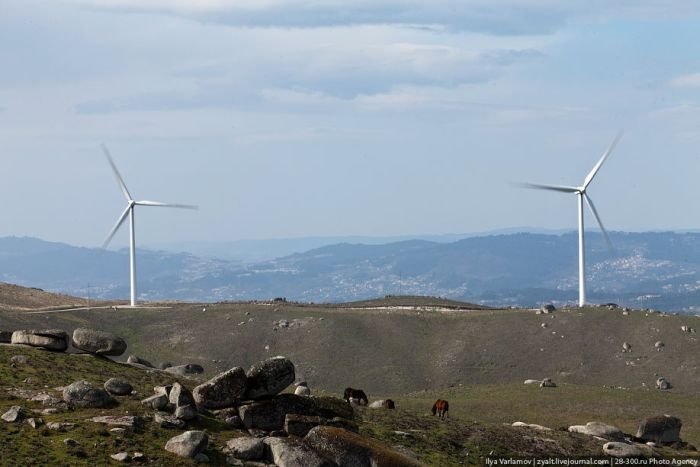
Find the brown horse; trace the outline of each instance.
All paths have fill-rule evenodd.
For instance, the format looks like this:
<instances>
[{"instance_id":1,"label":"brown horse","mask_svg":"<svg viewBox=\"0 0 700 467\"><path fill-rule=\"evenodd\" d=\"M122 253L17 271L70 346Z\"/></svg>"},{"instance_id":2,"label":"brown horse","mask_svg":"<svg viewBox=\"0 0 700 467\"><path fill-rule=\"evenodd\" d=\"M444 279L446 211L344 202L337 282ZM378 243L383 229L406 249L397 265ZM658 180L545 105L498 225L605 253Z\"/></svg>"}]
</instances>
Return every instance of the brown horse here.
<instances>
[{"instance_id":1,"label":"brown horse","mask_svg":"<svg viewBox=\"0 0 700 467\"><path fill-rule=\"evenodd\" d=\"M447 400L438 399L434 404L432 408L432 413L434 417L437 414L440 418L444 418L446 416L449 409L449 404Z\"/></svg>"},{"instance_id":2,"label":"brown horse","mask_svg":"<svg viewBox=\"0 0 700 467\"><path fill-rule=\"evenodd\" d=\"M363 390L350 388L349 387L344 390L344 399L349 402L351 398L353 399L357 399L361 405L364 401L364 405L368 405L368 400L367 396Z\"/></svg>"}]
</instances>

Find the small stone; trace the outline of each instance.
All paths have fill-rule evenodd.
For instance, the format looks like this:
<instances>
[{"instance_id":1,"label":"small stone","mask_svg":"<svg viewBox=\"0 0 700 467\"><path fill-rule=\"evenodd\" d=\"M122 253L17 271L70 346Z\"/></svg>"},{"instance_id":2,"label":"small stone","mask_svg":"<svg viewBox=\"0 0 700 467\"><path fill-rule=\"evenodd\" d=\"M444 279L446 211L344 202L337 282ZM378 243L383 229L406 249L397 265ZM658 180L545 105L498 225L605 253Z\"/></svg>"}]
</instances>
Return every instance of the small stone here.
<instances>
[{"instance_id":1,"label":"small stone","mask_svg":"<svg viewBox=\"0 0 700 467\"><path fill-rule=\"evenodd\" d=\"M43 424L43 420L40 418L30 418L26 420L27 424L31 426L31 427L35 429L42 424Z\"/></svg>"},{"instance_id":2,"label":"small stone","mask_svg":"<svg viewBox=\"0 0 700 467\"><path fill-rule=\"evenodd\" d=\"M0 418L5 421L9 423L21 422L25 417L26 411L20 406L12 406L8 411L3 414Z\"/></svg>"},{"instance_id":3,"label":"small stone","mask_svg":"<svg viewBox=\"0 0 700 467\"><path fill-rule=\"evenodd\" d=\"M119 453L111 455L110 457L115 460L119 462L127 462L131 459L130 458L129 454L126 452L119 452Z\"/></svg>"},{"instance_id":4,"label":"small stone","mask_svg":"<svg viewBox=\"0 0 700 467\"><path fill-rule=\"evenodd\" d=\"M74 447L79 445L81 443L79 443L75 440L71 438L67 438L63 440L63 442L64 444L69 447Z\"/></svg>"},{"instance_id":5,"label":"small stone","mask_svg":"<svg viewBox=\"0 0 700 467\"><path fill-rule=\"evenodd\" d=\"M16 355L11 358L11 362L17 365L25 365L29 363L29 359L27 356L23 355Z\"/></svg>"}]
</instances>

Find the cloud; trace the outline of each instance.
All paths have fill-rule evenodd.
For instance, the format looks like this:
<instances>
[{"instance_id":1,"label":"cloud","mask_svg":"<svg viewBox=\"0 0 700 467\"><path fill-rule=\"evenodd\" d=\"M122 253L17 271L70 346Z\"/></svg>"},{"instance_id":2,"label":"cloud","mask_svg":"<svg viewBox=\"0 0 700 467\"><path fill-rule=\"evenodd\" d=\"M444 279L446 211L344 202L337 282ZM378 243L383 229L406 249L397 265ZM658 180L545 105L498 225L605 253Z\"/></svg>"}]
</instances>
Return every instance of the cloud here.
<instances>
[{"instance_id":1,"label":"cloud","mask_svg":"<svg viewBox=\"0 0 700 467\"><path fill-rule=\"evenodd\" d=\"M678 76L671 80L670 84L674 87L685 88L693 88L700 87L700 72Z\"/></svg>"},{"instance_id":2,"label":"cloud","mask_svg":"<svg viewBox=\"0 0 700 467\"><path fill-rule=\"evenodd\" d=\"M147 12L177 15L195 20L241 27L313 28L331 26L375 25L403 25L411 27L424 27L454 31L469 31L500 35L541 35L555 33L574 18L585 16L596 18L607 17L628 17L644 18L685 17L699 14L700 8L695 0L621 0L615 3L604 0L592 0L585 2L574 0L471 0L467 2L461 0L253 0L63 0L93 8L110 9L125 12Z\"/></svg>"}]
</instances>

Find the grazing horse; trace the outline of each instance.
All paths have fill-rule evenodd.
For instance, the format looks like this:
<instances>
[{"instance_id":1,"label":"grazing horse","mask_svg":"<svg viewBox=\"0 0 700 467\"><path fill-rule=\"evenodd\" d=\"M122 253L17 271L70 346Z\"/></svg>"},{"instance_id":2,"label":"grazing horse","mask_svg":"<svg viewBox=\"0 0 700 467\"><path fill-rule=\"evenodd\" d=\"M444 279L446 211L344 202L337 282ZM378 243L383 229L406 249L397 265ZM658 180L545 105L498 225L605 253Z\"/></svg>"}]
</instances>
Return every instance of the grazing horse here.
<instances>
[{"instance_id":1,"label":"grazing horse","mask_svg":"<svg viewBox=\"0 0 700 467\"><path fill-rule=\"evenodd\" d=\"M390 399L387 399L382 402L382 407L386 409L395 409L395 405L394 401Z\"/></svg>"},{"instance_id":2,"label":"grazing horse","mask_svg":"<svg viewBox=\"0 0 700 467\"><path fill-rule=\"evenodd\" d=\"M351 398L358 400L361 405L364 400L364 405L368 405L368 400L367 396L363 390L350 388L349 387L344 390L344 399L349 402Z\"/></svg>"},{"instance_id":3,"label":"grazing horse","mask_svg":"<svg viewBox=\"0 0 700 467\"><path fill-rule=\"evenodd\" d=\"M447 400L438 399L434 404L432 408L432 413L434 417L437 414L440 418L444 418L446 416L449 409L449 404Z\"/></svg>"}]
</instances>

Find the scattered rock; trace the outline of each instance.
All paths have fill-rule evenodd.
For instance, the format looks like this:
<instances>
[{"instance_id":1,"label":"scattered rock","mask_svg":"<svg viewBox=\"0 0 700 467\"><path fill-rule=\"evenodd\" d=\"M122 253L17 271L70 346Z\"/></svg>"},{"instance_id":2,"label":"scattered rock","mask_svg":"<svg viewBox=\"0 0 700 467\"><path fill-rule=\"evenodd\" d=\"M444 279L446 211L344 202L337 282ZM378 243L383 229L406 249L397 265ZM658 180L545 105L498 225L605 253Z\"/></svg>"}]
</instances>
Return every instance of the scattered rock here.
<instances>
[{"instance_id":1,"label":"scattered rock","mask_svg":"<svg viewBox=\"0 0 700 467\"><path fill-rule=\"evenodd\" d=\"M77 407L81 407L102 408L113 404L114 400L104 389L93 387L88 381L77 381L66 387L63 391L63 400L70 405Z\"/></svg>"},{"instance_id":2,"label":"scattered rock","mask_svg":"<svg viewBox=\"0 0 700 467\"><path fill-rule=\"evenodd\" d=\"M143 423L143 418L136 416L98 416L92 418L91 421L108 425L113 426L118 426L133 429Z\"/></svg>"},{"instance_id":3,"label":"scattered rock","mask_svg":"<svg viewBox=\"0 0 700 467\"><path fill-rule=\"evenodd\" d=\"M65 351L68 347L70 338L66 332L62 330L50 329L52 330L19 330L13 332L11 339L11 344L23 344L55 351Z\"/></svg>"},{"instance_id":4,"label":"scattered rock","mask_svg":"<svg viewBox=\"0 0 700 467\"><path fill-rule=\"evenodd\" d=\"M184 376L196 374L200 374L204 372L203 366L196 364L185 364L187 365L172 366L166 367L164 370L169 373L181 376Z\"/></svg>"},{"instance_id":5,"label":"scattered rock","mask_svg":"<svg viewBox=\"0 0 700 467\"><path fill-rule=\"evenodd\" d=\"M245 394L245 399L256 399L274 396L278 394L287 387L292 384L295 378L295 369L293 363L285 357L278 356L253 365L247 374L248 382Z\"/></svg>"},{"instance_id":6,"label":"scattered rock","mask_svg":"<svg viewBox=\"0 0 700 467\"><path fill-rule=\"evenodd\" d=\"M247 377L245 371L241 368L235 367L214 377L205 383L196 387L193 391L193 396L198 408L214 409L228 407L232 406L242 398L246 390Z\"/></svg>"},{"instance_id":7,"label":"scattered rock","mask_svg":"<svg viewBox=\"0 0 700 467\"><path fill-rule=\"evenodd\" d=\"M157 394L147 398L141 401L142 405L155 410L162 410L166 409L169 403L169 397L165 394Z\"/></svg>"},{"instance_id":8,"label":"scattered rock","mask_svg":"<svg viewBox=\"0 0 700 467\"><path fill-rule=\"evenodd\" d=\"M110 456L113 460L120 462L129 462L131 459L128 453L126 452L119 452L121 453L114 454Z\"/></svg>"},{"instance_id":9,"label":"scattered rock","mask_svg":"<svg viewBox=\"0 0 700 467\"><path fill-rule=\"evenodd\" d=\"M202 431L187 431L182 434L172 438L165 444L165 450L166 450L179 456L193 458L204 449L205 449L208 443L208 436Z\"/></svg>"},{"instance_id":10,"label":"scattered rock","mask_svg":"<svg viewBox=\"0 0 700 467\"><path fill-rule=\"evenodd\" d=\"M603 453L606 455L618 458L630 458L637 457L642 455L642 453L637 447L633 445L620 442L607 442L603 447Z\"/></svg>"},{"instance_id":11,"label":"scattered rock","mask_svg":"<svg viewBox=\"0 0 700 467\"><path fill-rule=\"evenodd\" d=\"M29 359L27 356L23 355L15 355L11 358L11 362L15 364L16 365L25 365L29 363Z\"/></svg>"},{"instance_id":12,"label":"scattered rock","mask_svg":"<svg viewBox=\"0 0 700 467\"><path fill-rule=\"evenodd\" d=\"M667 415L650 417L641 422L637 432L636 437L646 441L652 441L658 444L668 444L680 442L680 431L682 426L682 422L679 418Z\"/></svg>"},{"instance_id":13,"label":"scattered rock","mask_svg":"<svg viewBox=\"0 0 700 467\"><path fill-rule=\"evenodd\" d=\"M144 453L140 452L134 452L132 459L135 462L144 462L146 459L146 457Z\"/></svg>"},{"instance_id":14,"label":"scattered rock","mask_svg":"<svg viewBox=\"0 0 700 467\"><path fill-rule=\"evenodd\" d=\"M285 416L284 427L284 431L290 435L301 437L303 437L313 428L322 424L322 420L321 417L315 416L309 416L293 414L288 414Z\"/></svg>"},{"instance_id":15,"label":"scattered rock","mask_svg":"<svg viewBox=\"0 0 700 467\"><path fill-rule=\"evenodd\" d=\"M130 355L127 359L127 363L130 364L134 364L143 366L151 368L155 368L154 367L149 361L135 355Z\"/></svg>"},{"instance_id":16,"label":"scattered rock","mask_svg":"<svg viewBox=\"0 0 700 467\"><path fill-rule=\"evenodd\" d=\"M627 342L623 342L622 346L623 348L623 353L630 352L631 352L632 346Z\"/></svg>"},{"instance_id":17,"label":"scattered rock","mask_svg":"<svg viewBox=\"0 0 700 467\"><path fill-rule=\"evenodd\" d=\"M541 380L528 379L524 381L525 386L526 385L539 385L541 382Z\"/></svg>"},{"instance_id":18,"label":"scattered rock","mask_svg":"<svg viewBox=\"0 0 700 467\"><path fill-rule=\"evenodd\" d=\"M111 378L104 383L104 389L108 392L113 395L123 396L131 394L133 388L128 382L115 378Z\"/></svg>"},{"instance_id":19,"label":"scattered rock","mask_svg":"<svg viewBox=\"0 0 700 467\"><path fill-rule=\"evenodd\" d=\"M3 414L0 418L6 422L11 423L20 422L27 416L27 411L20 406L12 406L8 411Z\"/></svg>"},{"instance_id":20,"label":"scattered rock","mask_svg":"<svg viewBox=\"0 0 700 467\"><path fill-rule=\"evenodd\" d=\"M661 351L665 346L665 344L661 341L657 341L654 346L657 351Z\"/></svg>"},{"instance_id":21,"label":"scattered rock","mask_svg":"<svg viewBox=\"0 0 700 467\"><path fill-rule=\"evenodd\" d=\"M47 428L50 430L63 432L71 430L75 428L76 424L75 423L63 422L52 422L47 424Z\"/></svg>"},{"instance_id":22,"label":"scattered rock","mask_svg":"<svg viewBox=\"0 0 700 467\"><path fill-rule=\"evenodd\" d=\"M39 418L28 418L26 421L26 423L30 426L35 429L39 426L43 424L43 419Z\"/></svg>"},{"instance_id":23,"label":"scattered rock","mask_svg":"<svg viewBox=\"0 0 700 467\"><path fill-rule=\"evenodd\" d=\"M75 447L79 445L81 443L79 443L75 440L71 438L67 438L63 440L63 442L64 444L69 447Z\"/></svg>"},{"instance_id":24,"label":"scattered rock","mask_svg":"<svg viewBox=\"0 0 700 467\"><path fill-rule=\"evenodd\" d=\"M154 422L162 428L167 429L180 429L184 428L186 424L185 421L179 419L172 415L166 413L158 412L154 416Z\"/></svg>"},{"instance_id":25,"label":"scattered rock","mask_svg":"<svg viewBox=\"0 0 700 467\"><path fill-rule=\"evenodd\" d=\"M580 425L570 426L568 429L569 432L580 433L615 441L621 441L625 440L623 432L619 428L599 422L589 422L585 425Z\"/></svg>"},{"instance_id":26,"label":"scattered rock","mask_svg":"<svg viewBox=\"0 0 700 467\"><path fill-rule=\"evenodd\" d=\"M363 437L355 433L332 427L320 426L312 429L304 439L307 444L339 465L368 465L402 467L409 467L420 466L420 463L372 439Z\"/></svg>"},{"instance_id":27,"label":"scattered rock","mask_svg":"<svg viewBox=\"0 0 700 467\"><path fill-rule=\"evenodd\" d=\"M335 463L320 454L314 449L299 440L287 438L268 437L263 440L269 450L274 464L281 467L336 467Z\"/></svg>"},{"instance_id":28,"label":"scattered rock","mask_svg":"<svg viewBox=\"0 0 700 467\"><path fill-rule=\"evenodd\" d=\"M540 388L549 387L553 388L558 386L554 383L551 379L552 378L544 378L540 383Z\"/></svg>"},{"instance_id":29,"label":"scattered rock","mask_svg":"<svg viewBox=\"0 0 700 467\"><path fill-rule=\"evenodd\" d=\"M532 429L540 431L552 431L552 429L541 425L535 424L529 424L522 422L517 421L519 422L515 422L511 425L514 427L520 427Z\"/></svg>"},{"instance_id":30,"label":"scattered rock","mask_svg":"<svg viewBox=\"0 0 700 467\"><path fill-rule=\"evenodd\" d=\"M667 390L672 388L672 386L670 382L663 377L659 377L656 381L656 389L663 390Z\"/></svg>"},{"instance_id":31,"label":"scattered rock","mask_svg":"<svg viewBox=\"0 0 700 467\"><path fill-rule=\"evenodd\" d=\"M124 434L128 431L124 428L116 427L118 428L112 428L108 431L111 433L112 433L119 435Z\"/></svg>"},{"instance_id":32,"label":"scattered rock","mask_svg":"<svg viewBox=\"0 0 700 467\"><path fill-rule=\"evenodd\" d=\"M177 382L173 384L172 388L169 393L169 401L173 406L178 407L187 406L189 405L194 406L195 402L194 398L192 394L187 388Z\"/></svg>"},{"instance_id":33,"label":"scattered rock","mask_svg":"<svg viewBox=\"0 0 700 467\"><path fill-rule=\"evenodd\" d=\"M127 345L123 338L107 332L85 328L76 328L73 333L73 347L93 354L109 356L120 356L126 351Z\"/></svg>"},{"instance_id":34,"label":"scattered rock","mask_svg":"<svg viewBox=\"0 0 700 467\"><path fill-rule=\"evenodd\" d=\"M198 412L195 405L186 405L180 406L175 408L174 416L178 419L185 421L190 421L196 419L198 416Z\"/></svg>"},{"instance_id":35,"label":"scattered rock","mask_svg":"<svg viewBox=\"0 0 700 467\"><path fill-rule=\"evenodd\" d=\"M296 385L296 386L294 394L296 395L303 396L310 396L311 394L310 390L307 383L305 382L301 382Z\"/></svg>"},{"instance_id":36,"label":"scattered rock","mask_svg":"<svg viewBox=\"0 0 700 467\"><path fill-rule=\"evenodd\" d=\"M231 454L234 458L242 460L254 460L261 459L264 455L264 451L265 445L262 439L248 436L236 438L229 440L226 444L226 451Z\"/></svg>"}]
</instances>

